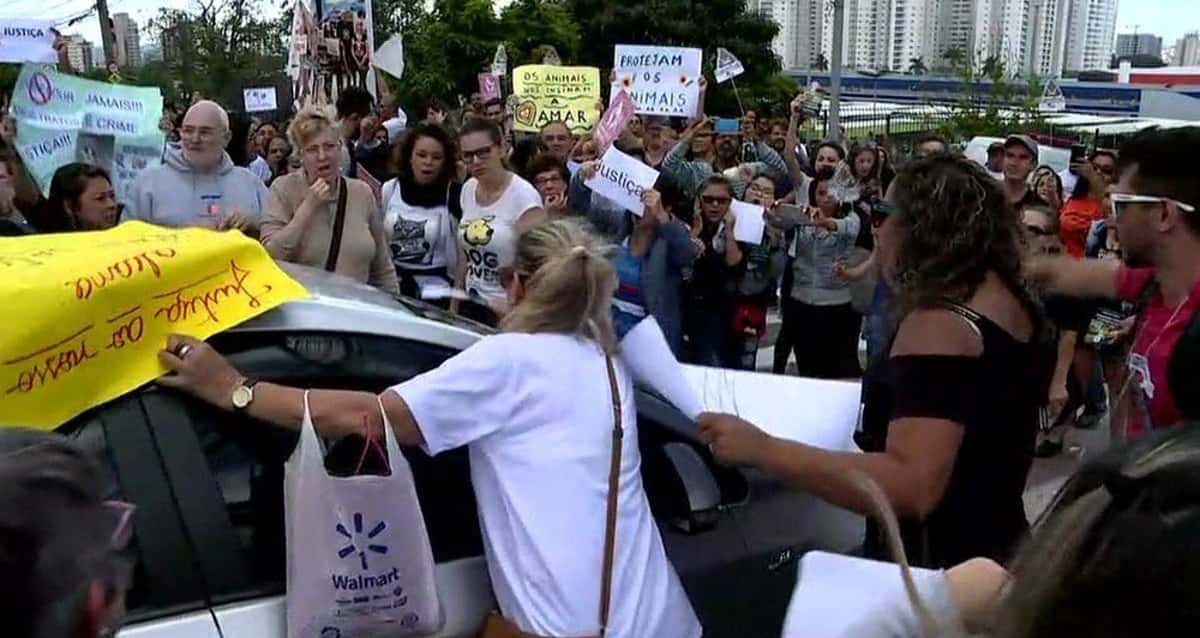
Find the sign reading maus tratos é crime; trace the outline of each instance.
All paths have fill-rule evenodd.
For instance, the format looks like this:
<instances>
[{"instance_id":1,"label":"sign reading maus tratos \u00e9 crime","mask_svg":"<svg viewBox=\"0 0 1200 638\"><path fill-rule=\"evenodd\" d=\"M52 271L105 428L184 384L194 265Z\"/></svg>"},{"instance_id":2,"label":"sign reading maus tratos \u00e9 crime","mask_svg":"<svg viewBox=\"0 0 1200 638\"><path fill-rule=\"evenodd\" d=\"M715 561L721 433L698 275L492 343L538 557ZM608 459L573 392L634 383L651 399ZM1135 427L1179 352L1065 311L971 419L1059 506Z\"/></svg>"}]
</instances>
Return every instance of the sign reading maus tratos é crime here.
<instances>
[{"instance_id":1,"label":"sign reading maus tratos \u00e9 crime","mask_svg":"<svg viewBox=\"0 0 1200 638\"><path fill-rule=\"evenodd\" d=\"M108 231L0 238L0 306L6 314L6 329L0 332L0 425L54 428L83 411L113 399L165 373L156 356L172 332L203 339L264 312L284 302L307 295L301 286L282 272L258 242L233 231L221 233L200 229L166 229L139 222L128 222Z\"/></svg>"},{"instance_id":2,"label":"sign reading maus tratos \u00e9 crime","mask_svg":"<svg viewBox=\"0 0 1200 638\"><path fill-rule=\"evenodd\" d=\"M600 89L599 70L594 67L569 67L550 65L524 65L513 70L513 94L517 97L514 118L516 130L526 132L538 132L545 124L556 121L564 122L573 133L580 134L591 130L600 117Z\"/></svg>"},{"instance_id":3,"label":"sign reading maus tratos \u00e9 crime","mask_svg":"<svg viewBox=\"0 0 1200 638\"><path fill-rule=\"evenodd\" d=\"M614 68L615 82L612 95L617 96L619 88L628 91L640 114L691 117L696 116L699 104L699 82L701 75L701 49L632 45L616 45L614 56Z\"/></svg>"},{"instance_id":4,"label":"sign reading maus tratos \u00e9 crime","mask_svg":"<svg viewBox=\"0 0 1200 638\"><path fill-rule=\"evenodd\" d=\"M123 86L88 80L56 72L46 67L28 64L23 66L13 91L12 112L18 123L16 146L27 167L44 194L48 194L50 182L56 169L75 160L103 167L112 173L118 201L128 201L134 178L145 169L160 164L165 138L159 127L163 108L161 93L157 88Z\"/></svg>"}]
</instances>

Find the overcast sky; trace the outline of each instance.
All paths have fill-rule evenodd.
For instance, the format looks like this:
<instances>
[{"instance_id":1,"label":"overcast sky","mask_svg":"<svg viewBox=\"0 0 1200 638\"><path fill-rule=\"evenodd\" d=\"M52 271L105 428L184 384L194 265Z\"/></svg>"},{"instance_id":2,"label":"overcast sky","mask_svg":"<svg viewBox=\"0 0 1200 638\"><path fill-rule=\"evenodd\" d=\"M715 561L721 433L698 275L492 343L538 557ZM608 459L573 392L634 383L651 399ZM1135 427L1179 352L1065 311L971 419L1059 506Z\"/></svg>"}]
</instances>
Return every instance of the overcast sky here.
<instances>
[{"instance_id":1,"label":"overcast sky","mask_svg":"<svg viewBox=\"0 0 1200 638\"><path fill-rule=\"evenodd\" d=\"M1170 46L1186 32L1200 30L1200 0L1119 0L1117 33L1132 32L1135 28L1139 32L1163 36L1165 46ZM60 19L87 9L95 0L0 0L0 17L27 17ZM157 6L183 8L189 5L189 0L109 0L111 13L129 12L140 25L144 25L156 12ZM100 41L98 24L94 15L66 31L80 33L98 45ZM272 1L268 3L273 14L276 2ZM142 44L149 44L149 38L144 36Z\"/></svg>"}]
</instances>

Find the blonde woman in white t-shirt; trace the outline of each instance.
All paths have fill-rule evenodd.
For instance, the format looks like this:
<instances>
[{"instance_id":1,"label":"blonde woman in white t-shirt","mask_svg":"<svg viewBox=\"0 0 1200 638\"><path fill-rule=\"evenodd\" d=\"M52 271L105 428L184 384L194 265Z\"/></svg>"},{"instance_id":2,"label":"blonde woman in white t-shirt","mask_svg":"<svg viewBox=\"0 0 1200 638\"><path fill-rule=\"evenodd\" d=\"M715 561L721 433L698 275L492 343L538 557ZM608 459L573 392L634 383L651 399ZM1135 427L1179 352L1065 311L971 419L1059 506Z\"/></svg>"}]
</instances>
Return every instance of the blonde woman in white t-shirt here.
<instances>
[{"instance_id":1,"label":"blonde woman in white t-shirt","mask_svg":"<svg viewBox=\"0 0 1200 638\"><path fill-rule=\"evenodd\" d=\"M318 389L309 393L313 423L324 438L381 430L380 400L398 441L434 454L464 445L469 449L472 482L478 506L489 572L501 613L525 633L547 636L599 635L601 569L606 533L608 483L614 447L614 412L606 359L616 349L609 309L617 278L596 239L576 221L567 219L541 223L520 236L511 265L501 275L510 309L501 323L502 332L483 339L434 370L376 394ZM698 638L702 630L675 572L669 564L642 485L633 381L625 366L613 356L624 433L619 460L611 605L606 626L608 638ZM211 347L190 337L172 336L159 360L176 375L161 378L162 385L184 390L220 407L232 410L235 391L244 399L247 380ZM253 385L252 400L242 409L256 420L296 429L304 417L304 390L264 382ZM571 379L571 392L563 392L562 379Z\"/></svg>"},{"instance_id":2,"label":"blonde woman in white t-shirt","mask_svg":"<svg viewBox=\"0 0 1200 638\"><path fill-rule=\"evenodd\" d=\"M505 290L500 280L500 272L511 266L519 232L546 218L540 197L533 185L505 168L501 130L490 120L476 119L466 123L460 132L460 154L471 178L462 187L461 204L463 214L458 231L458 241L461 252L454 287L463 294L451 302L451 311L495 327L506 308Z\"/></svg>"}]
</instances>

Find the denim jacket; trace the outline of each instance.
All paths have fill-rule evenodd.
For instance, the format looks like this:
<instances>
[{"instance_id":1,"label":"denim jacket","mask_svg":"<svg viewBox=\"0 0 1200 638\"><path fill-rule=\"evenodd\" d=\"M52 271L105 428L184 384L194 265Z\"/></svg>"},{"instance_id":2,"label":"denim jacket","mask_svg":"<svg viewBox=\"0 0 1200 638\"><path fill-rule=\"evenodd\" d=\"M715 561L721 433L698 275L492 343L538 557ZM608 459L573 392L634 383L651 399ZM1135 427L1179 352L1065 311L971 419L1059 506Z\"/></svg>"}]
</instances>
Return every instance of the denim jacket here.
<instances>
[{"instance_id":1,"label":"denim jacket","mask_svg":"<svg viewBox=\"0 0 1200 638\"><path fill-rule=\"evenodd\" d=\"M808 304L821 306L851 303L851 291L848 283L834 275L834 265L849 258L861 226L861 220L857 214L851 213L836 221L837 229L833 231L808 225L798 227L796 231L793 279L790 295L792 299Z\"/></svg>"}]
</instances>

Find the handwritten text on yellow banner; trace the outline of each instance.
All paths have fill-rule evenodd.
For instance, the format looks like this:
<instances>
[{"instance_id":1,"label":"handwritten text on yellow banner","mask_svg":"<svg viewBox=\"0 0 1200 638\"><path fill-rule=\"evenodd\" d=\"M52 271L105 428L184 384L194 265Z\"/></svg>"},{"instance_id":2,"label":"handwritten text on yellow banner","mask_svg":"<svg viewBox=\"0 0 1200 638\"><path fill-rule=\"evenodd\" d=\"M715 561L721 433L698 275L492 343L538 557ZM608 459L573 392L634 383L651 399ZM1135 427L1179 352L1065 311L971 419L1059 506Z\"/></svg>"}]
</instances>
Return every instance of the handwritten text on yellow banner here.
<instances>
[{"instance_id":1,"label":"handwritten text on yellow banner","mask_svg":"<svg viewBox=\"0 0 1200 638\"><path fill-rule=\"evenodd\" d=\"M260 314L284 302L306 296L304 289L280 270L257 242L236 232L219 233L201 229L167 229L132 221L107 231L0 239L0 307L5 309L6 329L0 332L0 425L23 425L50 429L87 409L116 398L165 373L155 358L170 333L181 333L203 339Z\"/></svg>"}]
</instances>

